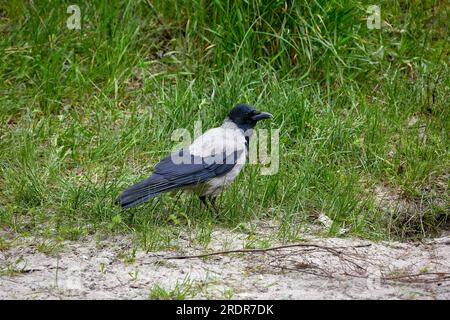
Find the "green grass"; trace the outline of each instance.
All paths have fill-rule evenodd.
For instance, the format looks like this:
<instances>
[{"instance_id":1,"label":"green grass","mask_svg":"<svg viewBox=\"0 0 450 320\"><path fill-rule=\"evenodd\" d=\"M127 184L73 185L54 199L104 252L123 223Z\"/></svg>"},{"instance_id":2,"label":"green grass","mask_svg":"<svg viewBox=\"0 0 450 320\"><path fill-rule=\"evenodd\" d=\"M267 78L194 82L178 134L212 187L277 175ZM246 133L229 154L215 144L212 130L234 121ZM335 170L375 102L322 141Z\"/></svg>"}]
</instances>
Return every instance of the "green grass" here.
<instances>
[{"instance_id":1,"label":"green grass","mask_svg":"<svg viewBox=\"0 0 450 320\"><path fill-rule=\"evenodd\" d=\"M189 277L185 277L181 282L177 281L173 289L166 289L157 284L153 285L150 290L148 297L151 300L183 300L191 298L194 298L205 290L205 287L209 284L205 281L192 281Z\"/></svg>"},{"instance_id":2,"label":"green grass","mask_svg":"<svg viewBox=\"0 0 450 320\"><path fill-rule=\"evenodd\" d=\"M383 28L370 30L366 26L366 3L357 1L274 1L221 2L193 1L100 1L81 5L82 30L67 30L66 25L68 1L12 1L0 3L0 228L24 235L35 235L57 240L74 239L90 234L131 234L145 249L176 248L181 233L187 233L191 241L207 246L215 227L232 228L261 219L279 222L277 237L285 241L301 238L301 228L323 212L335 222L328 234L336 235L340 227L349 228L349 234L375 239L396 238L406 239L434 235L448 226L449 112L450 91L448 6L442 1L380 1ZM153 166L176 145L169 139L174 129L186 128L192 132L194 120L201 120L204 129L219 125L229 109L238 102L247 102L274 114L274 120L260 127L280 130L280 170L275 176L261 176L257 166L247 166L235 184L219 198L222 214L214 219L192 196L184 195L174 204L175 195L166 195L139 208L123 211L113 205L114 198L126 187L149 175ZM376 186L383 186L416 209L391 211L378 205L373 191Z\"/></svg>"}]
</instances>

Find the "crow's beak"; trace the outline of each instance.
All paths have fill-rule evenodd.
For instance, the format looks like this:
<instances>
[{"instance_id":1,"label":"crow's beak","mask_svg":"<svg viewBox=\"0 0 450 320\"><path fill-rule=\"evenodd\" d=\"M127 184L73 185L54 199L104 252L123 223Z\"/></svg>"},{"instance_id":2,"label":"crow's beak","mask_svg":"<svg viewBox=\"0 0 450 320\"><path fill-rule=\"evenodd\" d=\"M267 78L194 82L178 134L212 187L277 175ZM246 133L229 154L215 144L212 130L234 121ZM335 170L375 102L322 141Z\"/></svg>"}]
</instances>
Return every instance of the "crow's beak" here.
<instances>
[{"instance_id":1,"label":"crow's beak","mask_svg":"<svg viewBox=\"0 0 450 320\"><path fill-rule=\"evenodd\" d=\"M252 120L257 121L265 119L268 119L273 117L272 114L271 114L267 112L261 112L257 114L253 116L252 115Z\"/></svg>"}]
</instances>

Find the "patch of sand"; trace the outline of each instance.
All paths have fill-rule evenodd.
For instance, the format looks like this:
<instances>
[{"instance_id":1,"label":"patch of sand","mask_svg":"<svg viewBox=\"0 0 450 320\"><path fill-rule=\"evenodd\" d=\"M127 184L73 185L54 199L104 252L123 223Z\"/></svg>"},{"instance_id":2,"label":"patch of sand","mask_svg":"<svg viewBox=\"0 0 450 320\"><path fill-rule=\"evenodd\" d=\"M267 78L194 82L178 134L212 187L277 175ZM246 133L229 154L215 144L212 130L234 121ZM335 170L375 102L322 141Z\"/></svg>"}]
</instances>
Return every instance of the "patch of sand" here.
<instances>
[{"instance_id":1,"label":"patch of sand","mask_svg":"<svg viewBox=\"0 0 450 320\"><path fill-rule=\"evenodd\" d=\"M409 243L389 242L370 243L364 240L347 238L326 238L308 237L304 243L326 247L293 247L269 252L220 255L197 259L165 260L164 257L205 253L204 249L190 245L188 241L182 240L182 252L169 251L149 252L135 250L132 260L124 258L124 253L131 254L133 246L130 239L123 236L96 241L94 237L75 242L66 242L62 250L56 255L47 255L37 251L31 240L0 252L0 299L147 299L152 288L156 285L169 290L187 283L193 284L196 289L194 298L227 298L232 293L232 299L450 299L450 237L429 240L421 243ZM226 249L242 249L247 235L219 229L213 233L208 252ZM21 272L13 275L4 270L16 270Z\"/></svg>"}]
</instances>

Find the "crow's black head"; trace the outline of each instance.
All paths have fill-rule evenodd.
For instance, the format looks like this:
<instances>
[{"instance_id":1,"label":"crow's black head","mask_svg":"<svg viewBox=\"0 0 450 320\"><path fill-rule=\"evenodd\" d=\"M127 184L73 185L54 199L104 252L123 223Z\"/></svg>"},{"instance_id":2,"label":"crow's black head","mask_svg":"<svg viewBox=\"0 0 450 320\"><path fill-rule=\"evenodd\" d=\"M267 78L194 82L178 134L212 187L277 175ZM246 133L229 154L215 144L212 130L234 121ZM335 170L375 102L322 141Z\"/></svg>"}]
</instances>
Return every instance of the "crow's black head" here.
<instances>
[{"instance_id":1,"label":"crow's black head","mask_svg":"<svg viewBox=\"0 0 450 320\"><path fill-rule=\"evenodd\" d=\"M260 120L272 118L271 114L266 112L262 112L255 109L252 106L244 104L237 104L228 114L229 119L235 123L238 127L244 130L250 129L255 127L256 123Z\"/></svg>"}]
</instances>

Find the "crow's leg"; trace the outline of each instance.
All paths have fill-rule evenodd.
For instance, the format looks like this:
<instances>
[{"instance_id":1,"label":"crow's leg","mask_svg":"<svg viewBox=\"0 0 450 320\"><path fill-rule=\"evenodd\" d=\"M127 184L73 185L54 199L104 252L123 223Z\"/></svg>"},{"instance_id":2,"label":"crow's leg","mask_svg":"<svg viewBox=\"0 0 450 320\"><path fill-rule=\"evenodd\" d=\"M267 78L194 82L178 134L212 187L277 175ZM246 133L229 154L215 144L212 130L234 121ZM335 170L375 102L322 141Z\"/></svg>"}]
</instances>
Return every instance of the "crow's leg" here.
<instances>
[{"instance_id":1,"label":"crow's leg","mask_svg":"<svg viewBox=\"0 0 450 320\"><path fill-rule=\"evenodd\" d=\"M209 201L212 207L216 217L218 216L218 214L219 210L217 209L216 202L217 197L215 196L210 195L209 197Z\"/></svg>"},{"instance_id":2,"label":"crow's leg","mask_svg":"<svg viewBox=\"0 0 450 320\"><path fill-rule=\"evenodd\" d=\"M208 203L206 199L206 196L199 196L199 198L204 206L207 208L205 209L210 209Z\"/></svg>"},{"instance_id":3,"label":"crow's leg","mask_svg":"<svg viewBox=\"0 0 450 320\"><path fill-rule=\"evenodd\" d=\"M216 199L210 196L200 196L199 198L201 201L205 206L208 209L212 212L214 217L217 217L217 210L214 204Z\"/></svg>"},{"instance_id":4,"label":"crow's leg","mask_svg":"<svg viewBox=\"0 0 450 320\"><path fill-rule=\"evenodd\" d=\"M206 196L199 196L199 198L204 205L208 208L208 204L206 200Z\"/></svg>"}]
</instances>

